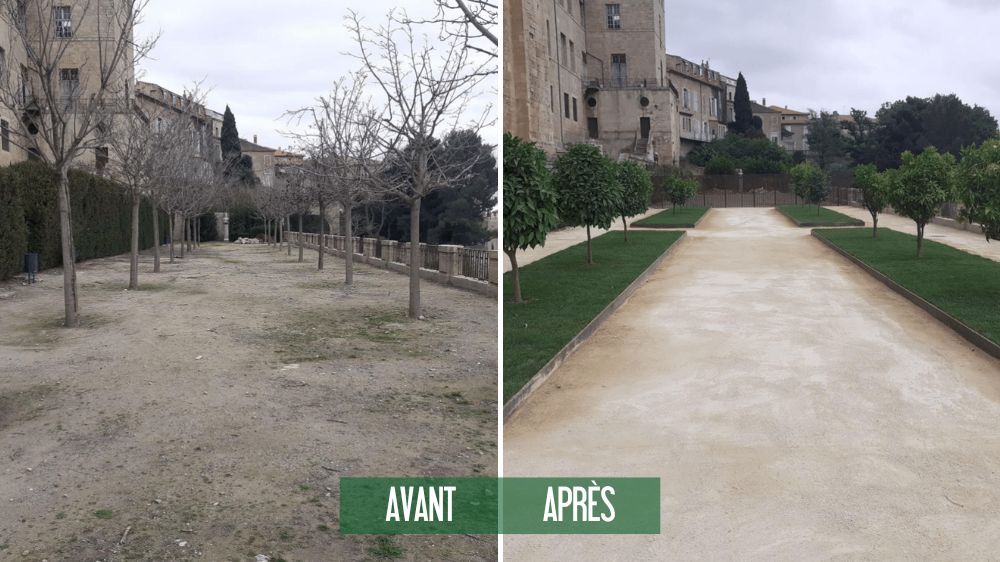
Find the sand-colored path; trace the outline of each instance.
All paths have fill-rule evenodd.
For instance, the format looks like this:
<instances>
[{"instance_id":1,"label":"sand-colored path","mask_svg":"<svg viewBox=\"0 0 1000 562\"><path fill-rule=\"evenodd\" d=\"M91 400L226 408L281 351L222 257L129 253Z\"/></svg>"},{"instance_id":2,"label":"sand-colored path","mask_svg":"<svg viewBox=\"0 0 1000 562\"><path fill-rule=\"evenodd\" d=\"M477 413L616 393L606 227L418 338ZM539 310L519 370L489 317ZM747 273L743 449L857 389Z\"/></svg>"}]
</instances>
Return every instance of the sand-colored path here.
<instances>
[{"instance_id":1,"label":"sand-colored path","mask_svg":"<svg viewBox=\"0 0 1000 562\"><path fill-rule=\"evenodd\" d=\"M1000 549L1000 364L824 246L770 209L716 209L618 313L564 364L505 428L505 475L661 476L662 535L655 536L508 536L504 538L506 560L670 560L991 559Z\"/></svg>"}]
</instances>

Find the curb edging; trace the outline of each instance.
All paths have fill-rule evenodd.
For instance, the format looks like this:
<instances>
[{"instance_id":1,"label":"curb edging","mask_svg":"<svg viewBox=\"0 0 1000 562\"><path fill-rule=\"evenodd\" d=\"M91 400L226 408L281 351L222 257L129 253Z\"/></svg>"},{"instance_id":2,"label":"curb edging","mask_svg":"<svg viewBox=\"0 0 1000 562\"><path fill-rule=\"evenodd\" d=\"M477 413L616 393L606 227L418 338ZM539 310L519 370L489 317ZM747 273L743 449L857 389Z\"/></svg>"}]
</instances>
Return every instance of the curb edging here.
<instances>
[{"instance_id":1,"label":"curb edging","mask_svg":"<svg viewBox=\"0 0 1000 562\"><path fill-rule=\"evenodd\" d=\"M776 209L779 213L787 218L798 227L809 228L829 228L852 227L863 227L867 224L862 220L849 217L851 222L825 223L800 222L792 216L783 211L780 205Z\"/></svg>"},{"instance_id":2,"label":"curb edging","mask_svg":"<svg viewBox=\"0 0 1000 562\"><path fill-rule=\"evenodd\" d=\"M680 237L638 276L613 300L561 349L507 401L503 404L503 422L506 423L523 405L534 391L542 385L556 369L596 332L599 327L615 312L629 300L639 287L643 285L652 274L673 252L687 238L687 233L683 232Z\"/></svg>"},{"instance_id":3,"label":"curb edging","mask_svg":"<svg viewBox=\"0 0 1000 562\"><path fill-rule=\"evenodd\" d=\"M825 245L855 264L895 292L908 300L954 331L981 350L997 359L1000 359L1000 345L994 342L948 313L898 283L858 258L818 234L814 229L811 234Z\"/></svg>"},{"instance_id":4,"label":"curb edging","mask_svg":"<svg viewBox=\"0 0 1000 562\"><path fill-rule=\"evenodd\" d=\"M707 207L706 210L698 220L693 223L680 224L674 225L639 225L635 223L631 224L632 228L655 230L663 230L690 229L697 228L703 222L713 209L712 207ZM636 222L641 222L652 217L647 217Z\"/></svg>"}]
</instances>

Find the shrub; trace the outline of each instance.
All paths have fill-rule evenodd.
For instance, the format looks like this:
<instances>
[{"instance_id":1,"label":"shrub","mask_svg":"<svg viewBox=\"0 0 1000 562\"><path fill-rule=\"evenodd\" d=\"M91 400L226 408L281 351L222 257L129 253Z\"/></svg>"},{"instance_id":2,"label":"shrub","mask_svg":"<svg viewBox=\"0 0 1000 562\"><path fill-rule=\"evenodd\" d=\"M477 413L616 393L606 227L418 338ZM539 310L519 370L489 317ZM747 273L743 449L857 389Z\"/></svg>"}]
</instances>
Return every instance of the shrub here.
<instances>
[{"instance_id":1,"label":"shrub","mask_svg":"<svg viewBox=\"0 0 1000 562\"><path fill-rule=\"evenodd\" d=\"M710 175L730 175L736 173L736 167L733 161L729 157L723 156L715 156L705 166L705 174Z\"/></svg>"},{"instance_id":2,"label":"shrub","mask_svg":"<svg viewBox=\"0 0 1000 562\"><path fill-rule=\"evenodd\" d=\"M698 191L698 182L693 179L675 175L667 178L665 182L665 192L668 199L672 204L675 213L677 206L684 206L688 201L696 195Z\"/></svg>"},{"instance_id":3,"label":"shrub","mask_svg":"<svg viewBox=\"0 0 1000 562\"><path fill-rule=\"evenodd\" d=\"M645 212L649 206L652 189L652 184L649 172L643 167L634 161L623 161L616 164L617 178L622 191L619 211L622 218L624 229L624 240L628 242L628 230L627 217L638 215Z\"/></svg>"},{"instance_id":4,"label":"shrub","mask_svg":"<svg viewBox=\"0 0 1000 562\"><path fill-rule=\"evenodd\" d=\"M125 191L112 181L79 171L71 171L70 176L70 198L73 204L74 238L77 261L127 253L130 248L131 224L131 201ZM58 176L43 163L36 161L25 161L0 170L0 197L8 201L15 200L20 204L21 227L25 233L24 249L17 256L19 272L21 256L25 251L39 254L41 268L61 267L62 261L57 194ZM140 248L145 249L153 245L153 233L151 228L153 208L145 199L140 206ZM164 240L168 229L166 215L161 212L161 224ZM0 227L10 232L17 230L18 226L8 226L2 219ZM12 211L3 218L17 219Z\"/></svg>"},{"instance_id":5,"label":"shrub","mask_svg":"<svg viewBox=\"0 0 1000 562\"><path fill-rule=\"evenodd\" d=\"M24 212L19 195L15 190L0 188L0 280L5 280L15 276L21 272L23 255L27 249L27 230L24 218Z\"/></svg>"},{"instance_id":6,"label":"shrub","mask_svg":"<svg viewBox=\"0 0 1000 562\"><path fill-rule=\"evenodd\" d=\"M829 191L829 179L826 173L813 163L809 162L803 162L791 168L789 172L791 176L795 194L807 202L813 204L817 205L817 212L819 212L819 205L826 197Z\"/></svg>"}]
</instances>

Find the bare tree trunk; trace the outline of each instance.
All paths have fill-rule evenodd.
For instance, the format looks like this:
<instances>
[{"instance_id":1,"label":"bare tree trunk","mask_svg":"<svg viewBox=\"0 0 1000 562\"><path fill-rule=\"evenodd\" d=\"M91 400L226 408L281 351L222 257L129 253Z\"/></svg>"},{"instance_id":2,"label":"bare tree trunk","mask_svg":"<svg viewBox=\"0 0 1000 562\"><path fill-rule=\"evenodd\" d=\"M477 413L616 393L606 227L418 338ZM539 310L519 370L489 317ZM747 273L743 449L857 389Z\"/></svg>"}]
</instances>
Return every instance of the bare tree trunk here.
<instances>
[{"instance_id":1,"label":"bare tree trunk","mask_svg":"<svg viewBox=\"0 0 1000 562\"><path fill-rule=\"evenodd\" d=\"M195 220L194 230L195 230L194 236L195 240L196 247L201 248L201 216L199 215Z\"/></svg>"},{"instance_id":2,"label":"bare tree trunk","mask_svg":"<svg viewBox=\"0 0 1000 562\"><path fill-rule=\"evenodd\" d=\"M284 219L285 223L285 227L288 232L285 240L287 252L287 256L291 256L291 240L290 236L291 232L291 215L289 215Z\"/></svg>"},{"instance_id":3,"label":"bare tree trunk","mask_svg":"<svg viewBox=\"0 0 1000 562\"><path fill-rule=\"evenodd\" d=\"M324 242L325 218L325 214L326 208L325 201L321 198L319 202L319 208L320 222L319 226L318 259L318 269L323 271L324 265L325 241Z\"/></svg>"},{"instance_id":4,"label":"bare tree trunk","mask_svg":"<svg viewBox=\"0 0 1000 562\"><path fill-rule=\"evenodd\" d=\"M420 290L420 267L421 263L420 240L420 218L421 198L416 198L411 202L410 217L410 269L409 273L410 277L409 290L409 317L415 319L421 317Z\"/></svg>"},{"instance_id":5,"label":"bare tree trunk","mask_svg":"<svg viewBox=\"0 0 1000 562\"><path fill-rule=\"evenodd\" d=\"M138 289L139 248L139 226L140 206L141 200L138 192L133 191L133 196L131 218L131 230L130 275L128 289L133 290Z\"/></svg>"},{"instance_id":6,"label":"bare tree trunk","mask_svg":"<svg viewBox=\"0 0 1000 562\"><path fill-rule=\"evenodd\" d=\"M592 247L591 238L590 225L586 225L587 241L587 264L593 264L592 253Z\"/></svg>"},{"instance_id":7,"label":"bare tree trunk","mask_svg":"<svg viewBox=\"0 0 1000 562\"><path fill-rule=\"evenodd\" d=\"M158 212L159 214L159 209L154 204L152 218L153 228L154 244L153 248L154 252L154 273L160 273L160 253L161 237Z\"/></svg>"},{"instance_id":8,"label":"bare tree trunk","mask_svg":"<svg viewBox=\"0 0 1000 562\"><path fill-rule=\"evenodd\" d=\"M171 264L175 264L175 254L176 256L175 247L176 221L176 216L174 212L169 212L169 261Z\"/></svg>"},{"instance_id":9,"label":"bare tree trunk","mask_svg":"<svg viewBox=\"0 0 1000 562\"><path fill-rule=\"evenodd\" d=\"M60 169L60 181L58 199L63 266L63 272L65 320L65 327L79 327L78 308L78 299L76 283L75 260L75 251L72 228L68 172L64 164Z\"/></svg>"},{"instance_id":10,"label":"bare tree trunk","mask_svg":"<svg viewBox=\"0 0 1000 562\"><path fill-rule=\"evenodd\" d=\"M511 266L513 294L513 304L520 304L522 300L519 272L519 267L516 258L516 250L508 252L505 252L511 262Z\"/></svg>"},{"instance_id":11,"label":"bare tree trunk","mask_svg":"<svg viewBox=\"0 0 1000 562\"><path fill-rule=\"evenodd\" d=\"M182 234L180 242L180 259L185 259L185 253L187 237L187 227L185 218L181 217L181 234Z\"/></svg>"},{"instance_id":12,"label":"bare tree trunk","mask_svg":"<svg viewBox=\"0 0 1000 562\"><path fill-rule=\"evenodd\" d=\"M350 204L345 204L342 214L342 226L345 230L343 232L345 243L345 284L349 286L353 284L354 247L353 242L352 210Z\"/></svg>"},{"instance_id":13,"label":"bare tree trunk","mask_svg":"<svg viewBox=\"0 0 1000 562\"><path fill-rule=\"evenodd\" d=\"M298 240L298 262L304 262L304 244L303 219L303 215L301 212L298 216L298 231L299 235Z\"/></svg>"}]
</instances>

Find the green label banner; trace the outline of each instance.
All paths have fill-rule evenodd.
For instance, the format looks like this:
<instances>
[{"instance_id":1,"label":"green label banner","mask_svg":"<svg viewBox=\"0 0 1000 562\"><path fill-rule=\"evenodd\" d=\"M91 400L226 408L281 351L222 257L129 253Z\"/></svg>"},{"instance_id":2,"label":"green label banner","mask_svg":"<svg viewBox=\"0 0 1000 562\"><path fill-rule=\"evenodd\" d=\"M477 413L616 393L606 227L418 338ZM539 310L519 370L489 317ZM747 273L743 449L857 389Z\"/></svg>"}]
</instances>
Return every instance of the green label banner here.
<instances>
[{"instance_id":1,"label":"green label banner","mask_svg":"<svg viewBox=\"0 0 1000 562\"><path fill-rule=\"evenodd\" d=\"M488 478L466 477L404 478L346 478L341 478L340 529L345 534L547 534L658 534L660 530L660 478Z\"/></svg>"}]
</instances>

